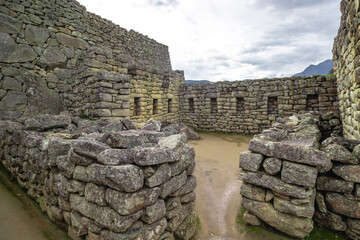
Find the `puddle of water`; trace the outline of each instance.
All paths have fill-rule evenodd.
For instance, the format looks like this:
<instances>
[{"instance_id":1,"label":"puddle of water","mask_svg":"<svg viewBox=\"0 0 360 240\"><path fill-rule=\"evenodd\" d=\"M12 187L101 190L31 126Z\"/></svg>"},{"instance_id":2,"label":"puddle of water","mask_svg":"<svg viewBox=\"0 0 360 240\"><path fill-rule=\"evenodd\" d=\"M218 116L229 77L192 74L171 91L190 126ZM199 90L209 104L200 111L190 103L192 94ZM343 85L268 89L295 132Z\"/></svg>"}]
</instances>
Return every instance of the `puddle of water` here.
<instances>
[{"instance_id":1,"label":"puddle of water","mask_svg":"<svg viewBox=\"0 0 360 240\"><path fill-rule=\"evenodd\" d=\"M241 183L238 178L239 169L238 164L238 159L241 152L247 150L251 137L236 135L227 135L207 133L200 133L202 140L192 141L188 143L194 147L196 154L196 165L195 174L197 178L196 201L196 210L200 219L202 229L199 235L199 239L239 239L243 236L237 231L235 222L237 211L240 205L241 197L239 192Z\"/></svg>"}]
</instances>

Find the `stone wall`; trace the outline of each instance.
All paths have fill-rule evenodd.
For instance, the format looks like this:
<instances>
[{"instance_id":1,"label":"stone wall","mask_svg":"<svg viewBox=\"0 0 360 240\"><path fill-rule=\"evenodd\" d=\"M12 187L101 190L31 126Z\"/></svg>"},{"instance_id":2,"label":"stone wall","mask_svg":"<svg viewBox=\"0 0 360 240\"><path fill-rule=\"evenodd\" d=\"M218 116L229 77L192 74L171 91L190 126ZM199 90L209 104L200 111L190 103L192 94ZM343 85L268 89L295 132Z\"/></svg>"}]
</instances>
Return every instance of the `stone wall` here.
<instances>
[{"instance_id":1,"label":"stone wall","mask_svg":"<svg viewBox=\"0 0 360 240\"><path fill-rule=\"evenodd\" d=\"M134 97L140 97L142 120L154 118L178 121L178 102L179 84L184 81L183 73L172 70L168 51L168 47L132 30L128 31L109 21L89 12L75 0L62 0L30 1L18 0L14 1L0 0L0 119L16 119L20 117L24 118L38 114L51 113L57 114L66 109L76 116L83 116L93 118L112 118L131 117L141 120L134 116ZM154 115L152 107L152 99L160 94L164 97L159 100L160 106ZM172 99L173 103L170 113L164 106L168 99Z\"/></svg>"},{"instance_id":2,"label":"stone wall","mask_svg":"<svg viewBox=\"0 0 360 240\"><path fill-rule=\"evenodd\" d=\"M347 138L360 139L360 129L359 131L360 123L360 107L359 103L360 99L359 95L360 91L359 89L360 77L360 9L358 0L343 0L341 3L341 10L342 14L340 26L337 38L336 36L333 49L334 71L336 73L338 84L338 88L339 106L344 130L344 134Z\"/></svg>"},{"instance_id":3,"label":"stone wall","mask_svg":"<svg viewBox=\"0 0 360 240\"><path fill-rule=\"evenodd\" d=\"M188 84L182 85L181 89L180 106L181 104L180 117L181 121L190 126L198 130L236 133L245 134L256 134L269 127L274 122L277 117L285 117L293 114L308 111L330 112L338 113L338 108L336 82L335 76L311 76L309 77L296 77L277 79L248 80L229 82L221 82L201 84Z\"/></svg>"},{"instance_id":4,"label":"stone wall","mask_svg":"<svg viewBox=\"0 0 360 240\"><path fill-rule=\"evenodd\" d=\"M63 115L42 115L22 122L0 121L0 162L27 192L57 225L67 227L69 236L73 239L95 240L100 239L174 239L174 235L179 239L188 239L194 234L196 216L194 209L196 179L193 175L195 164L194 160L195 154L193 148L186 143L188 136L192 137L191 130L177 124L162 126L160 122L151 120L138 132L131 121L126 119L115 121L103 120L96 122Z\"/></svg>"},{"instance_id":5,"label":"stone wall","mask_svg":"<svg viewBox=\"0 0 360 240\"><path fill-rule=\"evenodd\" d=\"M339 118L329 113L320 116L307 113L299 116L293 116L287 119L280 119L269 129L254 137L249 143L249 151L240 154L240 166L242 170L242 178L244 182L241 188L242 204L246 211L243 218L247 223L254 225L260 225L262 221L287 234L294 237L303 238L313 230L313 220L320 226L333 230L345 232L350 239L360 239L360 180L359 176L360 170L360 142L355 140L349 140L334 134L322 141L322 133L319 128L326 122L330 125L340 124Z\"/></svg>"}]
</instances>

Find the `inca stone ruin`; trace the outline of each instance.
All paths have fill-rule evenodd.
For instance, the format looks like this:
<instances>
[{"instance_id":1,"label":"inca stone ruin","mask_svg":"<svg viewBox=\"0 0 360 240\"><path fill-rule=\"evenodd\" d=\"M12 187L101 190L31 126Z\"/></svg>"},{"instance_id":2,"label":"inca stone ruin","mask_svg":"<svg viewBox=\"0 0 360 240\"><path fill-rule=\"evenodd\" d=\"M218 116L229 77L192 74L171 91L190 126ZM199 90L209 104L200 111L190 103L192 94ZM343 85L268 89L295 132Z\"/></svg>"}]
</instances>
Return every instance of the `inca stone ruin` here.
<instances>
[{"instance_id":1,"label":"inca stone ruin","mask_svg":"<svg viewBox=\"0 0 360 240\"><path fill-rule=\"evenodd\" d=\"M190 239L196 231L195 192L195 150L186 142L198 136L192 129L217 132L255 135L249 146L249 151L240 154L242 206L246 209L243 219L250 225L259 225L263 222L293 237L304 238L311 232L315 223L322 227L345 233L349 239L360 240L360 108L359 104L360 62L360 8L358 0L342 0L341 5L342 17L338 35L334 42L333 55L335 76L292 77L277 79L265 79L199 84L185 84L183 71L172 70L168 47L132 30L129 31L88 11L75 0L0 0L0 161L2 165L54 223L67 230L71 239Z\"/></svg>"}]
</instances>

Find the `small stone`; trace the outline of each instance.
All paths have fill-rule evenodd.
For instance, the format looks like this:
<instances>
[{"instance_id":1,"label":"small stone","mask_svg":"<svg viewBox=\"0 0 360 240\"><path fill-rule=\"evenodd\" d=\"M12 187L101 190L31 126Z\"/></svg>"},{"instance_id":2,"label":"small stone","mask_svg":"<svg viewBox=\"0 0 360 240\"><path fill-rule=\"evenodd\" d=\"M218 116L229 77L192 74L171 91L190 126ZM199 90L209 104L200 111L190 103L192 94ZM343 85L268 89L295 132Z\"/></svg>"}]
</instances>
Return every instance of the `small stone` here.
<instances>
[{"instance_id":1,"label":"small stone","mask_svg":"<svg viewBox=\"0 0 360 240\"><path fill-rule=\"evenodd\" d=\"M193 211L190 215L185 218L185 219L177 229L176 228L175 235L180 239L191 239L194 235L196 231L196 213L194 212Z\"/></svg>"},{"instance_id":2,"label":"small stone","mask_svg":"<svg viewBox=\"0 0 360 240\"><path fill-rule=\"evenodd\" d=\"M325 213L327 212L327 206L326 208L325 198L323 194L319 192L317 192L316 195L316 202L317 208L320 212Z\"/></svg>"},{"instance_id":3,"label":"small stone","mask_svg":"<svg viewBox=\"0 0 360 240\"><path fill-rule=\"evenodd\" d=\"M145 208L144 210L144 214L141 219L145 222L149 224L151 224L157 221L163 217L165 216L166 212L165 204L164 200L159 200L154 204Z\"/></svg>"},{"instance_id":4,"label":"small stone","mask_svg":"<svg viewBox=\"0 0 360 240\"><path fill-rule=\"evenodd\" d=\"M141 129L142 130L149 131L160 132L161 128L161 123L160 121L156 121L151 119L150 120L149 119Z\"/></svg>"},{"instance_id":5,"label":"small stone","mask_svg":"<svg viewBox=\"0 0 360 240\"><path fill-rule=\"evenodd\" d=\"M318 170L314 167L312 167L300 164L293 163L285 161L284 160L281 175L281 180L288 183L293 184L299 185L307 187L314 187L316 182Z\"/></svg>"},{"instance_id":6,"label":"small stone","mask_svg":"<svg viewBox=\"0 0 360 240\"><path fill-rule=\"evenodd\" d=\"M334 144L330 144L326 147L321 150L329 154L330 154L332 161L335 161L347 164L358 164L359 162L359 160L354 156L353 156L351 152L344 147L340 145Z\"/></svg>"},{"instance_id":7,"label":"small stone","mask_svg":"<svg viewBox=\"0 0 360 240\"><path fill-rule=\"evenodd\" d=\"M274 194L271 190L267 189L266 192L265 200L266 202L270 202L275 196Z\"/></svg>"},{"instance_id":8,"label":"small stone","mask_svg":"<svg viewBox=\"0 0 360 240\"><path fill-rule=\"evenodd\" d=\"M91 183L87 183L85 187L85 197L87 201L95 203L100 206L106 206L107 204L105 197L106 188L103 186L99 186L95 184Z\"/></svg>"},{"instance_id":9,"label":"small stone","mask_svg":"<svg viewBox=\"0 0 360 240\"><path fill-rule=\"evenodd\" d=\"M333 192L343 192L350 193L352 192L354 188L354 184L353 182L349 182L339 179L331 178L333 177L320 176L317 180L317 189L322 191Z\"/></svg>"},{"instance_id":10,"label":"small stone","mask_svg":"<svg viewBox=\"0 0 360 240\"><path fill-rule=\"evenodd\" d=\"M171 168L169 164L167 163L160 165L160 167L156 170L154 174L145 180L145 184L149 187L153 187L158 186L168 181L171 177Z\"/></svg>"},{"instance_id":11,"label":"small stone","mask_svg":"<svg viewBox=\"0 0 360 240\"><path fill-rule=\"evenodd\" d=\"M135 163L138 165L143 166L147 166L156 165L169 162L174 162L179 161L180 155L179 157L178 153L168 148L163 149L154 147L150 147L152 148L142 148L137 150L135 157Z\"/></svg>"},{"instance_id":12,"label":"small stone","mask_svg":"<svg viewBox=\"0 0 360 240\"><path fill-rule=\"evenodd\" d=\"M107 144L113 148L128 149L130 149L140 145L144 145L144 140L140 133L134 130L127 130L129 131L115 132L110 132L105 134L100 140L100 142Z\"/></svg>"},{"instance_id":13,"label":"small stone","mask_svg":"<svg viewBox=\"0 0 360 240\"><path fill-rule=\"evenodd\" d=\"M248 183L244 182L241 187L240 194L245 197L250 199L258 201L265 202L265 195L266 197L265 189Z\"/></svg>"},{"instance_id":14,"label":"small stone","mask_svg":"<svg viewBox=\"0 0 360 240\"><path fill-rule=\"evenodd\" d=\"M343 215L353 218L355 218L360 219L360 206L358 201L351 200L340 194L336 193L326 193L326 202L329 209L334 212Z\"/></svg>"},{"instance_id":15,"label":"small stone","mask_svg":"<svg viewBox=\"0 0 360 240\"><path fill-rule=\"evenodd\" d=\"M259 170L263 159L263 156L260 154L253 153L249 151L245 151L240 153L239 163L240 167L246 171L250 171L255 172Z\"/></svg>"},{"instance_id":16,"label":"small stone","mask_svg":"<svg viewBox=\"0 0 360 240\"><path fill-rule=\"evenodd\" d=\"M83 156L93 159L97 159L97 156L102 152L107 149L109 149L109 146L100 142L92 141L81 140L77 140L73 142L72 147L74 152Z\"/></svg>"},{"instance_id":17,"label":"small stone","mask_svg":"<svg viewBox=\"0 0 360 240\"><path fill-rule=\"evenodd\" d=\"M344 231L347 229L347 225L346 222L343 221L341 216L330 212L323 213L323 212L316 211L314 217L314 221L320 225L335 231Z\"/></svg>"},{"instance_id":18,"label":"small stone","mask_svg":"<svg viewBox=\"0 0 360 240\"><path fill-rule=\"evenodd\" d=\"M348 218L347 221L348 226L351 231L359 235L360 235L360 220L356 219L354 219Z\"/></svg>"},{"instance_id":19,"label":"small stone","mask_svg":"<svg viewBox=\"0 0 360 240\"><path fill-rule=\"evenodd\" d=\"M173 177L167 182L166 182L160 186L161 190L161 195L159 196L163 199L169 195L170 194L176 191L182 187L186 182L187 176L186 171L184 171L184 172L178 175Z\"/></svg>"},{"instance_id":20,"label":"small stone","mask_svg":"<svg viewBox=\"0 0 360 240\"><path fill-rule=\"evenodd\" d=\"M338 165L340 166L335 166L332 170L333 173L338 176L345 180L345 181L352 182L360 183L360 165Z\"/></svg>"},{"instance_id":21,"label":"small stone","mask_svg":"<svg viewBox=\"0 0 360 240\"><path fill-rule=\"evenodd\" d=\"M247 211L246 211L243 216L243 220L247 223L253 226L260 226L261 224L261 220L257 217L256 216L251 214Z\"/></svg>"},{"instance_id":22,"label":"small stone","mask_svg":"<svg viewBox=\"0 0 360 240\"><path fill-rule=\"evenodd\" d=\"M62 53L58 47L48 47L41 56L38 62L36 63L40 66L46 69L53 69L57 67L61 68L65 68L66 66L67 59L65 55Z\"/></svg>"},{"instance_id":23,"label":"small stone","mask_svg":"<svg viewBox=\"0 0 360 240\"><path fill-rule=\"evenodd\" d=\"M134 162L135 155L135 151L132 149L106 149L100 153L97 157L97 161L103 164L108 165L114 165L129 164Z\"/></svg>"},{"instance_id":24,"label":"small stone","mask_svg":"<svg viewBox=\"0 0 360 240\"><path fill-rule=\"evenodd\" d=\"M274 175L278 174L281 170L282 164L282 160L275 158L267 158L264 160L263 167L266 173L268 173L270 175Z\"/></svg>"}]
</instances>

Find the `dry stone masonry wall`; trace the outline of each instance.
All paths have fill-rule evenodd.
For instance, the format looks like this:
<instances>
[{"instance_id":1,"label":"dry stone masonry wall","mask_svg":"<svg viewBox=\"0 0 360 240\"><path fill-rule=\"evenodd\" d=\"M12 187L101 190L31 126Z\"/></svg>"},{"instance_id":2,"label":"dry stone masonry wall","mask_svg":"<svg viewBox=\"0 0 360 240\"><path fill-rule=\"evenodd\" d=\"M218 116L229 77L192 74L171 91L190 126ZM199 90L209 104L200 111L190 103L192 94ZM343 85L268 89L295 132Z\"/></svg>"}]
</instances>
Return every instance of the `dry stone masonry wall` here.
<instances>
[{"instance_id":1,"label":"dry stone masonry wall","mask_svg":"<svg viewBox=\"0 0 360 240\"><path fill-rule=\"evenodd\" d=\"M67 227L69 236L73 239L97 240L124 239L174 239L175 235L179 239L188 239L194 234L196 217L194 210L196 179L193 175L195 164L194 160L195 154L194 149L186 143L188 137L192 138L197 136L187 127L176 124L163 125L160 121L149 120L138 132L130 120L124 119L117 121L102 120L97 122L71 117L63 113L62 115L43 115L20 122L0 121L0 161L23 188L27 189L27 194L37 201L44 212L58 225Z\"/></svg>"},{"instance_id":2,"label":"dry stone masonry wall","mask_svg":"<svg viewBox=\"0 0 360 240\"><path fill-rule=\"evenodd\" d=\"M295 113L310 111L331 112L338 113L338 108L336 84L336 78L333 76L312 76L308 77L296 77L277 79L248 80L229 82L221 82L201 84L186 84L181 87L181 106L180 117L182 122L196 129L207 131L229 132L245 134L256 134L269 127L274 122L277 117L285 117L290 116Z\"/></svg>"},{"instance_id":3,"label":"dry stone masonry wall","mask_svg":"<svg viewBox=\"0 0 360 240\"><path fill-rule=\"evenodd\" d=\"M341 9L342 15L338 35L335 39L333 50L334 70L337 77L337 81L339 104L342 122L343 122L344 134L347 138L360 139L360 103L360 86L359 88L360 80L360 13L359 0L343 0L341 3Z\"/></svg>"},{"instance_id":4,"label":"dry stone masonry wall","mask_svg":"<svg viewBox=\"0 0 360 240\"><path fill-rule=\"evenodd\" d=\"M132 30L128 31L109 21L89 12L75 0L48 0L44 1L30 0L0 0L0 119L13 119L31 117L37 114L51 113L57 114L66 109L76 116L84 116L94 118L113 118L132 117L137 120L144 121L150 118L170 120L174 122L178 122L179 99L179 86L184 80L183 71L172 71L168 47ZM158 100L158 106L154 109L153 98ZM135 107L135 97L139 100Z\"/></svg>"},{"instance_id":5,"label":"dry stone masonry wall","mask_svg":"<svg viewBox=\"0 0 360 240\"><path fill-rule=\"evenodd\" d=\"M360 141L346 139L335 134L325 139L320 130L326 125L330 126L332 122L337 122L339 127L340 121L336 116L330 113L320 115L308 114L295 116L285 119L279 118L272 128L265 130L259 135L254 136L249 145L249 151L240 154L240 166L242 170L242 178L244 182L241 188L242 204L246 211L243 218L246 222L252 225L260 225L262 221L287 234L294 237L303 238L313 230L313 220L320 226L337 231L345 232L350 239L360 240L360 177Z\"/></svg>"}]
</instances>

